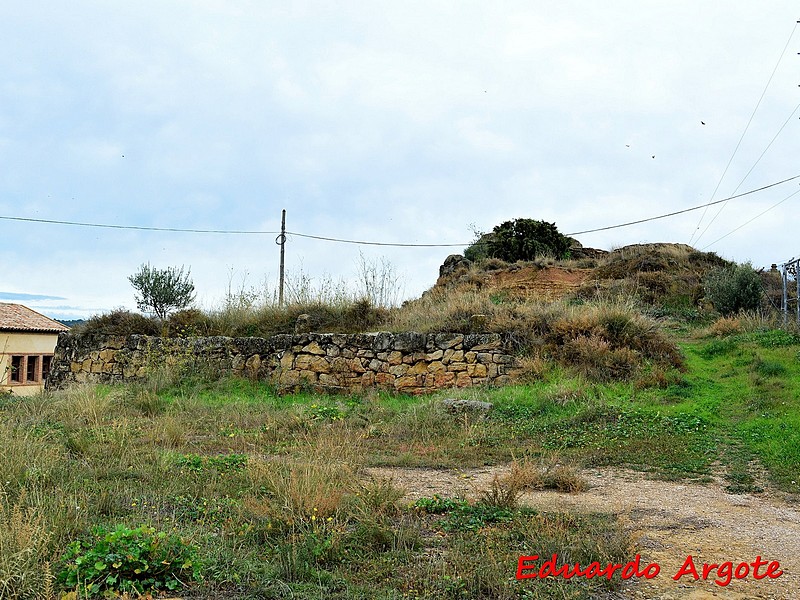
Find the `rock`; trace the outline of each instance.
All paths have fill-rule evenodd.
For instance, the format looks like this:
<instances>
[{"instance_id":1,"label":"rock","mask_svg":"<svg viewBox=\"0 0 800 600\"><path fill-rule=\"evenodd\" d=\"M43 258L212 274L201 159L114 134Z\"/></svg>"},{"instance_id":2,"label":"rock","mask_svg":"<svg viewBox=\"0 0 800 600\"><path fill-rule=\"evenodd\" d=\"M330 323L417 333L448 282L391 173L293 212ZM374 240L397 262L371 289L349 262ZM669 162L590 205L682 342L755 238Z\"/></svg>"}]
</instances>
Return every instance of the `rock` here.
<instances>
[{"instance_id":1,"label":"rock","mask_svg":"<svg viewBox=\"0 0 800 600\"><path fill-rule=\"evenodd\" d=\"M487 315L483 314L474 314L469 317L469 327L471 331L481 331L485 330L488 320Z\"/></svg>"},{"instance_id":2,"label":"rock","mask_svg":"<svg viewBox=\"0 0 800 600\"><path fill-rule=\"evenodd\" d=\"M311 331L311 315L304 313L299 315L296 321L295 326L295 333L306 333Z\"/></svg>"},{"instance_id":3,"label":"rock","mask_svg":"<svg viewBox=\"0 0 800 600\"><path fill-rule=\"evenodd\" d=\"M465 271L468 270L472 263L461 254L452 254L447 257L439 269L439 278L451 275L457 271L461 270Z\"/></svg>"},{"instance_id":4,"label":"rock","mask_svg":"<svg viewBox=\"0 0 800 600\"><path fill-rule=\"evenodd\" d=\"M470 400L451 398L442 399L439 404L449 412L455 414L467 412L477 412L488 413L493 407L492 403L474 400Z\"/></svg>"}]
</instances>

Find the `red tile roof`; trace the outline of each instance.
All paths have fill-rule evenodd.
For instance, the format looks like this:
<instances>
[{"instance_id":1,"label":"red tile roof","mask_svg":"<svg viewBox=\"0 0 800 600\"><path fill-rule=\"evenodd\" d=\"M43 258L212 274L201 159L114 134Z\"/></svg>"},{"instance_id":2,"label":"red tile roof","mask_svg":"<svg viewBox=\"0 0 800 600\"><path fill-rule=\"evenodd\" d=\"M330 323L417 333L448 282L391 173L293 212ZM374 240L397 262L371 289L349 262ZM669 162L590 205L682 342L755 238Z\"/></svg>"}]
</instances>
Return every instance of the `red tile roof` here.
<instances>
[{"instance_id":1,"label":"red tile roof","mask_svg":"<svg viewBox=\"0 0 800 600\"><path fill-rule=\"evenodd\" d=\"M33 310L20 304L0 303L0 330L11 331L50 332L55 333L70 330L68 327Z\"/></svg>"}]
</instances>

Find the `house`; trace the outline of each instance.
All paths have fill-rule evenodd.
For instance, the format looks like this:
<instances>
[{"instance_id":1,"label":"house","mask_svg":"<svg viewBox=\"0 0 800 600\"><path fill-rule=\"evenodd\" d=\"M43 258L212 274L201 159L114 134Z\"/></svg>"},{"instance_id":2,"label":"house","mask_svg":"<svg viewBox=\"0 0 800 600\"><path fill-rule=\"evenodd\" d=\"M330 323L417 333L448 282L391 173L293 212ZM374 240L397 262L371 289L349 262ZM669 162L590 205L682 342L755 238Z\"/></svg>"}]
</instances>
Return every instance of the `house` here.
<instances>
[{"instance_id":1,"label":"house","mask_svg":"<svg viewBox=\"0 0 800 600\"><path fill-rule=\"evenodd\" d=\"M50 369L53 355L59 333L70 329L64 325L20 304L0 303L0 392L9 390L16 395L32 395L41 391Z\"/></svg>"}]
</instances>

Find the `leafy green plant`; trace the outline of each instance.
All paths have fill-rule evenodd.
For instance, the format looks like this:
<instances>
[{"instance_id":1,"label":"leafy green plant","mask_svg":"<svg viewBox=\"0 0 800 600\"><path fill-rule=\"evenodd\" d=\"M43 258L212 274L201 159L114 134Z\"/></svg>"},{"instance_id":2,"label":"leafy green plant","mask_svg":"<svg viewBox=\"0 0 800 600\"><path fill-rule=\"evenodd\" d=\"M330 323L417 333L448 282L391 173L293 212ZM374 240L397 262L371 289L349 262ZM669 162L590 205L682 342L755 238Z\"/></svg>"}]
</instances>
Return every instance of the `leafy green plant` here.
<instances>
[{"instance_id":1,"label":"leafy green plant","mask_svg":"<svg viewBox=\"0 0 800 600\"><path fill-rule=\"evenodd\" d=\"M431 498L425 497L420 498L413 503L412 507L417 511L429 514L443 514L463 507L468 505L467 500L442 497L436 494Z\"/></svg>"},{"instance_id":2,"label":"leafy green plant","mask_svg":"<svg viewBox=\"0 0 800 600\"><path fill-rule=\"evenodd\" d=\"M310 404L309 410L312 420L319 421L336 421L344 418L344 414L338 407L332 406L327 406L315 404Z\"/></svg>"},{"instance_id":3,"label":"leafy green plant","mask_svg":"<svg viewBox=\"0 0 800 600\"><path fill-rule=\"evenodd\" d=\"M195 454L189 454L181 455L176 459L176 464L182 471L192 473L198 474L211 469L215 470L220 473L240 472L246 467L248 458L247 455L232 453L215 456L202 456Z\"/></svg>"},{"instance_id":4,"label":"leafy green plant","mask_svg":"<svg viewBox=\"0 0 800 600\"><path fill-rule=\"evenodd\" d=\"M754 310L759 307L763 291L763 285L760 277L750 263L716 268L707 275L705 282L705 289L706 295L713 304L715 309L724 315L730 315L742 311Z\"/></svg>"},{"instance_id":5,"label":"leafy green plant","mask_svg":"<svg viewBox=\"0 0 800 600\"><path fill-rule=\"evenodd\" d=\"M569 238L559 232L555 224L524 218L520 218L512 221L507 221L494 227L492 235L486 239L479 240L476 244L486 243L488 257L497 258L510 262L515 262L521 260L529 261L542 256L551 256L557 259L566 258L569 252L570 244ZM471 252L468 247L465 255Z\"/></svg>"},{"instance_id":6,"label":"leafy green plant","mask_svg":"<svg viewBox=\"0 0 800 600\"><path fill-rule=\"evenodd\" d=\"M59 583L67 589L73 589L89 597L98 597L102 594L129 592L137 594L165 590L173 591L182 588L186 582L201 578L201 568L198 562L196 549L177 535L157 532L151 527L143 526L133 529L120 525L112 530L101 527L94 529L89 540L76 540L70 543L63 559L63 567L58 576Z\"/></svg>"},{"instance_id":7,"label":"leafy green plant","mask_svg":"<svg viewBox=\"0 0 800 600\"><path fill-rule=\"evenodd\" d=\"M194 285L190 277L190 270L184 273L184 268L170 267L163 269L152 268L149 264L143 264L137 273L131 275L128 279L136 291L136 301L139 309L156 315L159 319L164 320L173 310L185 308L195 300Z\"/></svg>"}]
</instances>

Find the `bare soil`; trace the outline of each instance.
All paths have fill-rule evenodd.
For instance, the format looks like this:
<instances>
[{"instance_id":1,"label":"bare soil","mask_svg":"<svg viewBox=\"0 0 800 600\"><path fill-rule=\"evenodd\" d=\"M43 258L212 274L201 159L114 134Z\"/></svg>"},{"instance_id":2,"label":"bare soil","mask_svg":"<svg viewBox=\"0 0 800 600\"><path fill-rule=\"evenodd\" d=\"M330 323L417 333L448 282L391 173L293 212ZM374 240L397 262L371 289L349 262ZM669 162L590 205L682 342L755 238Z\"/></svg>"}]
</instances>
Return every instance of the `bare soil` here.
<instances>
[{"instance_id":1,"label":"bare soil","mask_svg":"<svg viewBox=\"0 0 800 600\"><path fill-rule=\"evenodd\" d=\"M487 283L494 290L504 292L513 298L524 298L533 297L544 300L555 300L577 290L591 273L590 269L566 269L559 267L542 268L530 267L525 267L515 270L501 270L487 274Z\"/></svg>"},{"instance_id":2,"label":"bare soil","mask_svg":"<svg viewBox=\"0 0 800 600\"><path fill-rule=\"evenodd\" d=\"M648 478L642 473L618 469L587 469L582 473L591 486L587 492L572 494L544 491L528 492L521 497L520 503L547 512L614 513L630 534L635 544L633 554L640 553L643 565L653 561L660 566L660 575L650 580L633 578L625 583L619 598L632 599L688 599L699 600L712 598L789 600L800 597L800 505L795 497L769 491L758 495L735 495L726 492L720 481L705 484L661 481ZM478 469L450 470L404 468L368 468L368 476L391 479L395 485L405 490L408 501L432 495L474 497L489 486L494 476L508 472L505 467L487 467ZM724 586L713 583L717 575L714 571L706 581L686 576L675 582L673 578L690 554L699 573L704 563L753 562L758 555L767 561L779 561L783 573L779 578L755 580L752 575ZM517 565L509 565L511 572Z\"/></svg>"}]
</instances>

